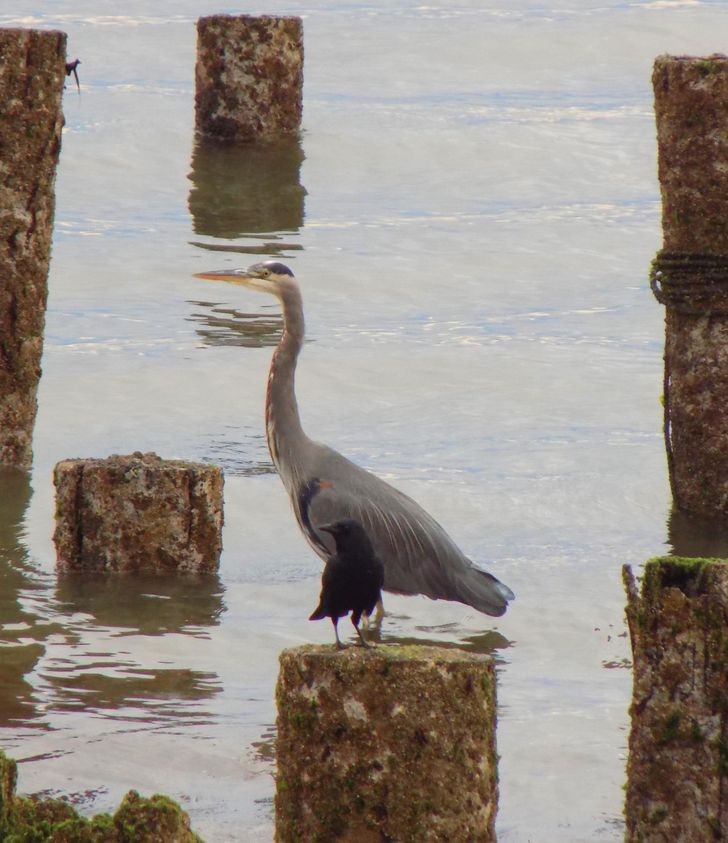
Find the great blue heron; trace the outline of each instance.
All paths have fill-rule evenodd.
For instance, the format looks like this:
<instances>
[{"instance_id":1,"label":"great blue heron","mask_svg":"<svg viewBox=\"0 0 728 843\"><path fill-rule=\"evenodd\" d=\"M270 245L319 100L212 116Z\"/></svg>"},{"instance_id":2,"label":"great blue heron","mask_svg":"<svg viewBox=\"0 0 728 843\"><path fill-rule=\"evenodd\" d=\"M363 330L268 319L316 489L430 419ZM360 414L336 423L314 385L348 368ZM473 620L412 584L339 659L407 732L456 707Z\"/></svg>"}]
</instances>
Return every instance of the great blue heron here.
<instances>
[{"instance_id":1,"label":"great blue heron","mask_svg":"<svg viewBox=\"0 0 728 843\"><path fill-rule=\"evenodd\" d=\"M338 620L351 612L351 620L363 647L370 646L362 635L359 625L362 615L371 615L381 598L381 590L384 578L384 569L381 560L377 557L367 534L361 525L353 519L344 519L332 524L319 526L317 530L332 534L336 545L336 554L327 560L322 576L322 585L319 603L309 619L316 621L330 616L334 626L337 649L343 648L338 635Z\"/></svg>"},{"instance_id":2,"label":"great blue heron","mask_svg":"<svg viewBox=\"0 0 728 843\"><path fill-rule=\"evenodd\" d=\"M336 552L333 538L320 527L347 518L353 518L363 526L384 566L384 589L391 592L461 602L489 615L501 616L514 595L510 589L489 573L474 566L440 525L411 498L327 446L311 440L302 430L295 392L295 369L304 338L304 318L300 288L290 269L280 262L268 261L243 269L230 269L198 273L195 277L213 281L225 281L277 296L282 306L284 330L271 362L265 405L266 432L270 454L291 500L298 524L315 552L326 561ZM323 477L329 485L324 491L313 495L311 483Z\"/></svg>"}]
</instances>

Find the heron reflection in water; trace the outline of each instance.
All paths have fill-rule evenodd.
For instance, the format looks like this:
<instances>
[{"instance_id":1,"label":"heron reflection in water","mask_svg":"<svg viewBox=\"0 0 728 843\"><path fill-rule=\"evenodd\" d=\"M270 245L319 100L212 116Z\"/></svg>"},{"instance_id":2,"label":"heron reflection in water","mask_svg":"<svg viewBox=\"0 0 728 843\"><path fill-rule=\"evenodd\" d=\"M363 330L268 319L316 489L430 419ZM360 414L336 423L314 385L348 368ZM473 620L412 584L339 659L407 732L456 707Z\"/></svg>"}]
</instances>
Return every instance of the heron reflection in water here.
<instances>
[{"instance_id":1,"label":"heron reflection in water","mask_svg":"<svg viewBox=\"0 0 728 843\"><path fill-rule=\"evenodd\" d=\"M411 498L331 448L309 438L302 429L295 392L295 367L304 341L304 317L300 288L291 270L279 261L266 261L244 269L203 272L194 276L200 279L233 283L276 296L282 305L284 330L271 362L265 405L266 435L271 456L291 501L299 527L315 552L326 561L336 553L334 538L321 527L346 519L354 519L362 525L384 567L384 590L403 595L422 594L434 600L440 599L460 602L488 615L501 616L514 596L513 592L491 574L476 567L461 551L442 527ZM310 487L315 478L326 478L332 486L311 498Z\"/></svg>"}]
</instances>

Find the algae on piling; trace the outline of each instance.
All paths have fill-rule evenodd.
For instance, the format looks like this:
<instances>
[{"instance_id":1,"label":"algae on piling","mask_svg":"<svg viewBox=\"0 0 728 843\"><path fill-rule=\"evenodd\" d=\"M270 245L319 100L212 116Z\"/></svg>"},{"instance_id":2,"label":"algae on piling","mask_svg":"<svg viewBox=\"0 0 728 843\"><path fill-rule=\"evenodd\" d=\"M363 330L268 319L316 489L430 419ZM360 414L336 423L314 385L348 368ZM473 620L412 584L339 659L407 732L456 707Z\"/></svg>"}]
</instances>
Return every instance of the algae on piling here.
<instances>
[{"instance_id":1,"label":"algae on piling","mask_svg":"<svg viewBox=\"0 0 728 843\"><path fill-rule=\"evenodd\" d=\"M168 797L158 794L145 799L133 790L128 792L114 815L100 814L89 819L80 815L72 805L62 799L40 799L17 796L15 792L17 781L17 763L0 751L0 839L6 843L110 843L204 843L191 829L188 815L178 804Z\"/></svg>"},{"instance_id":2,"label":"algae on piling","mask_svg":"<svg viewBox=\"0 0 728 843\"><path fill-rule=\"evenodd\" d=\"M277 841L337 840L361 843L386 839L421 841L456 840L495 841L494 823L497 806L497 780L495 674L492 659L458 650L424 646L381 645L370 651L355 646L339 652L334 647L310 645L283 651L276 695L278 709L276 831Z\"/></svg>"},{"instance_id":3,"label":"algae on piling","mask_svg":"<svg viewBox=\"0 0 728 843\"><path fill-rule=\"evenodd\" d=\"M626 611L634 659L634 671L626 798L626 840L630 843L645 841L721 839L728 830L728 808L722 795L728 782L728 631L728 560L680 557L661 557L647 561L639 591L630 567L623 568L628 599Z\"/></svg>"}]
</instances>

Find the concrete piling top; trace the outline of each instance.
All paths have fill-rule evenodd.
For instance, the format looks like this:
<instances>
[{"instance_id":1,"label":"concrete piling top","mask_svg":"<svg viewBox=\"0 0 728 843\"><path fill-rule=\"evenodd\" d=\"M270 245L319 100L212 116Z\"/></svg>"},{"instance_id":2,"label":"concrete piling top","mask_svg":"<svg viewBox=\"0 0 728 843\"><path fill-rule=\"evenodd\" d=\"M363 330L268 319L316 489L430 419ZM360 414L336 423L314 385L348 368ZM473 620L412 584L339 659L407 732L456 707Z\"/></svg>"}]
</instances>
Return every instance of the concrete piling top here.
<instances>
[{"instance_id":1,"label":"concrete piling top","mask_svg":"<svg viewBox=\"0 0 728 843\"><path fill-rule=\"evenodd\" d=\"M379 644L368 650L355 644L339 651L334 645L307 644L293 648L285 649L280 654L281 663L290 658L300 659L305 663L331 660L330 664L349 663L370 669L377 669L387 664L414 662L431 666L442 664L467 663L478 665L491 665L492 657L486 654L469 652L453 646L447 647L434 646L427 644Z\"/></svg>"},{"instance_id":2,"label":"concrete piling top","mask_svg":"<svg viewBox=\"0 0 728 843\"><path fill-rule=\"evenodd\" d=\"M487 655L467 652L455 647L437 647L426 645L392 645L380 644L368 649L353 644L340 651L333 645L306 645L282 651L279 658L282 668L292 663L296 663L298 675L312 691L312 695L326 697L328 686L326 677L335 677L337 682L368 683L374 693L365 702L374 714L387 706L387 694L383 692L382 683L392 687L397 684L396 696L403 698L410 694L427 696L432 690L436 676L448 682L463 678L467 693L474 693L473 683L478 676L479 685L478 694L484 694L483 703L491 703L493 660Z\"/></svg>"},{"instance_id":3,"label":"concrete piling top","mask_svg":"<svg viewBox=\"0 0 728 843\"><path fill-rule=\"evenodd\" d=\"M196 103L196 128L201 134L232 141L248 141L258 138L279 136L298 131L301 124L303 76L303 28L301 19L295 16L247 15L220 15L200 17L197 24Z\"/></svg>"},{"instance_id":4,"label":"concrete piling top","mask_svg":"<svg viewBox=\"0 0 728 843\"><path fill-rule=\"evenodd\" d=\"M370 651L355 646L339 652L332 646L308 646L282 651L276 697L278 706L276 832L277 841L334 840L362 843L391 839L426 841L457 840L495 841L494 822L497 805L497 758L495 748L495 676L492 658L455 649L420 646L380 645Z\"/></svg>"},{"instance_id":5,"label":"concrete piling top","mask_svg":"<svg viewBox=\"0 0 728 843\"><path fill-rule=\"evenodd\" d=\"M165 460L153 453L136 452L130 455L115 455L102 459L70 459L59 462L54 469L56 492L56 529L54 534L59 568L66 570L95 571L134 571L145 569L162 572L175 571L207 573L216 571L219 563L223 517L223 473L219 467L179 460Z\"/></svg>"},{"instance_id":6,"label":"concrete piling top","mask_svg":"<svg viewBox=\"0 0 728 843\"><path fill-rule=\"evenodd\" d=\"M654 89L658 148L658 171L662 194L664 249L670 251L706 252L728 255L728 108L728 57L720 53L704 57L662 55L655 60L652 80Z\"/></svg>"}]
</instances>

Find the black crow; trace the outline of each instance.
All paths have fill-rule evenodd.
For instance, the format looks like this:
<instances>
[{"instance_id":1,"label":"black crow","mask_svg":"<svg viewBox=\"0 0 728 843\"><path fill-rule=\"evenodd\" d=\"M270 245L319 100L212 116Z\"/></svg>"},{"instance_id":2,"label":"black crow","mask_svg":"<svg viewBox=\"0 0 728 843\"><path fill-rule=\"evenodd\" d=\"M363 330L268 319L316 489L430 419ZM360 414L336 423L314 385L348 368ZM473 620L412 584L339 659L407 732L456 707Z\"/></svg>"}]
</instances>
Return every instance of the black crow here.
<instances>
[{"instance_id":1,"label":"black crow","mask_svg":"<svg viewBox=\"0 0 728 843\"><path fill-rule=\"evenodd\" d=\"M331 617L334 626L337 648L343 648L338 636L338 619L351 613L351 619L363 647L369 647L359 628L362 613L371 614L380 599L384 576L383 564L375 553L369 538L360 523L352 519L343 519L331 524L324 525L317 528L333 535L336 546L336 554L327 560L322 577L322 587L319 604L310 617L310 621Z\"/></svg>"}]
</instances>

